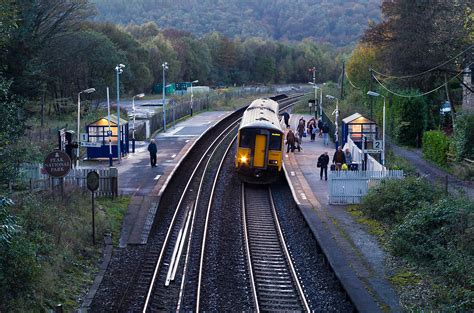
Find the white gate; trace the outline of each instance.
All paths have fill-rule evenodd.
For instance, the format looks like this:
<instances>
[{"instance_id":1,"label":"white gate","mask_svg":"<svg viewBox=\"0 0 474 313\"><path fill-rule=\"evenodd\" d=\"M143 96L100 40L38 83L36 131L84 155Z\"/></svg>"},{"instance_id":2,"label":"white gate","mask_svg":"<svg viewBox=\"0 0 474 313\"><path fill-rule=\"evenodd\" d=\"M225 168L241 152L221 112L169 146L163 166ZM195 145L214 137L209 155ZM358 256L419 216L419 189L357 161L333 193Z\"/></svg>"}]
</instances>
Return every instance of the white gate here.
<instances>
[{"instance_id":1,"label":"white gate","mask_svg":"<svg viewBox=\"0 0 474 313\"><path fill-rule=\"evenodd\" d=\"M329 204L351 204L360 203L363 196L367 193L369 188L379 184L382 179L402 179L404 176L402 170L386 170L382 171L331 171L329 174Z\"/></svg>"}]
</instances>

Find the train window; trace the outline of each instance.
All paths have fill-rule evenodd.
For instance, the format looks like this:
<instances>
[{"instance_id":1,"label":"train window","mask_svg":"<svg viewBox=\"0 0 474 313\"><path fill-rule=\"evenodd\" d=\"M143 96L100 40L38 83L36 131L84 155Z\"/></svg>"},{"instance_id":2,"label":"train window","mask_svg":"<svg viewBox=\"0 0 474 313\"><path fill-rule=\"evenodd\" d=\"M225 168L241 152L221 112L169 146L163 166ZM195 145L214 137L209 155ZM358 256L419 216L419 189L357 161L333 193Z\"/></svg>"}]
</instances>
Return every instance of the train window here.
<instances>
[{"instance_id":1,"label":"train window","mask_svg":"<svg viewBox=\"0 0 474 313\"><path fill-rule=\"evenodd\" d=\"M255 133L251 131L247 130L241 130L240 135L240 142L239 140L240 147L245 148L252 148L253 142L255 135Z\"/></svg>"},{"instance_id":2,"label":"train window","mask_svg":"<svg viewBox=\"0 0 474 313\"><path fill-rule=\"evenodd\" d=\"M272 133L270 137L269 146L269 150L281 150L281 143L282 139L281 138L281 134L277 133Z\"/></svg>"}]
</instances>

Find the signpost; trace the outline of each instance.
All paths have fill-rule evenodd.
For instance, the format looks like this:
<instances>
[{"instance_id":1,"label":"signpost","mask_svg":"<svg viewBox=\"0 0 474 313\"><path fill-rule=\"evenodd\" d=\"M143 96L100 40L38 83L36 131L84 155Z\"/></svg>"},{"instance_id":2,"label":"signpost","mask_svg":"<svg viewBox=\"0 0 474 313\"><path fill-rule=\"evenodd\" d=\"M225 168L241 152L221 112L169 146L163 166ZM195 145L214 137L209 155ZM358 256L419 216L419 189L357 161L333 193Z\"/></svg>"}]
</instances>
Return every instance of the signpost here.
<instances>
[{"instance_id":1,"label":"signpost","mask_svg":"<svg viewBox=\"0 0 474 313\"><path fill-rule=\"evenodd\" d=\"M93 244L94 246L96 242L95 239L95 212L94 203L95 195L95 191L97 191L99 187L100 179L99 175L96 171L92 171L87 174L87 179L86 181L87 187L91 192L92 217L92 236Z\"/></svg>"},{"instance_id":2,"label":"signpost","mask_svg":"<svg viewBox=\"0 0 474 313\"><path fill-rule=\"evenodd\" d=\"M61 196L65 195L64 194L64 188L63 177L67 175L71 168L72 163L70 158L68 154L62 151L55 151L48 154L45 159L43 165L44 170L49 174L52 179L56 178L60 178L61 190Z\"/></svg>"}]
</instances>

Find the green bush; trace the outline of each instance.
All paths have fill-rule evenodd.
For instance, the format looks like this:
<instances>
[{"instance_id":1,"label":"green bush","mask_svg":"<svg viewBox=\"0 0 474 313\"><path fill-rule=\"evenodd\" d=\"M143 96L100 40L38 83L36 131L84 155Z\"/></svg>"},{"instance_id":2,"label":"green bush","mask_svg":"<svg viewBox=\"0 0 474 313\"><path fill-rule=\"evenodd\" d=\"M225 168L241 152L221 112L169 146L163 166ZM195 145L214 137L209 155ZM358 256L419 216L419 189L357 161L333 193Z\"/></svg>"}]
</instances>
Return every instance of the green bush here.
<instances>
[{"instance_id":1,"label":"green bush","mask_svg":"<svg viewBox=\"0 0 474 313\"><path fill-rule=\"evenodd\" d=\"M441 131L435 130L431 130L433 131L428 131L424 133L423 138L423 144L422 149L424 158L442 166L446 164L446 154L449 148L449 138Z\"/></svg>"},{"instance_id":2,"label":"green bush","mask_svg":"<svg viewBox=\"0 0 474 313\"><path fill-rule=\"evenodd\" d=\"M362 211L372 218L388 224L394 224L402 221L406 214L417 209L421 208L424 204L434 202L442 194L438 188L434 186L424 179L413 177L408 177L402 180L383 180L379 186L370 189L366 196L364 196L362 203L360 207Z\"/></svg>"},{"instance_id":3,"label":"green bush","mask_svg":"<svg viewBox=\"0 0 474 313\"><path fill-rule=\"evenodd\" d=\"M474 309L474 253L474 202L460 198L446 198L434 204L425 204L422 209L409 213L401 224L394 228L390 240L390 247L394 254L401 256L409 261L425 268L441 281L437 282L447 287L440 295L439 303L446 309L457 311L470 311ZM451 306L452 302L456 304Z\"/></svg>"},{"instance_id":4,"label":"green bush","mask_svg":"<svg viewBox=\"0 0 474 313\"><path fill-rule=\"evenodd\" d=\"M474 114L461 114L456 118L454 130L455 129L452 139L452 142L456 158L459 162L463 158L474 159Z\"/></svg>"},{"instance_id":5,"label":"green bush","mask_svg":"<svg viewBox=\"0 0 474 313\"><path fill-rule=\"evenodd\" d=\"M397 99L390 114L389 123L394 122L395 127L394 132L397 142L403 145L414 146L418 147L424 131L427 127L428 121L428 106L424 97L419 97L417 98L403 98ZM406 90L401 92L405 94L415 94L420 93L416 90Z\"/></svg>"}]
</instances>

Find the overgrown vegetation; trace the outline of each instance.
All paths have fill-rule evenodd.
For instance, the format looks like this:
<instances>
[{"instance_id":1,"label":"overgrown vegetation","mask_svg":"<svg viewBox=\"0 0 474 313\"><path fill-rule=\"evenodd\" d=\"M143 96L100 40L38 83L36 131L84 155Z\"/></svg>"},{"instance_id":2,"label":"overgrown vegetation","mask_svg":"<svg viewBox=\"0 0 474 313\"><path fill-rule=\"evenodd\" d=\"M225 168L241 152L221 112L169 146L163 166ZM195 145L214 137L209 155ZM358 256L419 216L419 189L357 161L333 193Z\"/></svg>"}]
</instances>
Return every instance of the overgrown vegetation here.
<instances>
[{"instance_id":1,"label":"overgrown vegetation","mask_svg":"<svg viewBox=\"0 0 474 313\"><path fill-rule=\"evenodd\" d=\"M466 112L466 113L457 116L455 124L455 132L452 138L452 144L454 149L456 159L459 161L464 158L474 159L474 114L470 114Z\"/></svg>"},{"instance_id":2,"label":"overgrown vegetation","mask_svg":"<svg viewBox=\"0 0 474 313\"><path fill-rule=\"evenodd\" d=\"M92 282L100 255L100 245L93 247L91 241L91 212L89 195L82 195L79 190L68 190L64 199L59 200L57 194L54 199L50 193L32 194L24 194L15 197L14 202L3 198L0 203L0 225L8 225L1 228L0 239L0 311L36 312L51 309L58 303L62 303L68 312L77 307L77 301L83 294L88 285ZM128 204L128 198L120 198L116 201L98 200L101 205L96 212L96 230L99 243L104 233L113 233L117 238L124 212Z\"/></svg>"},{"instance_id":3,"label":"overgrown vegetation","mask_svg":"<svg viewBox=\"0 0 474 313\"><path fill-rule=\"evenodd\" d=\"M406 270L402 268L401 272L393 277L398 281L403 280L403 284L399 284L400 288L419 283L419 279L411 281L412 277L420 275L430 277L431 287L436 294L435 301L431 302L428 307L418 307L418 309L441 311L470 311L474 309L474 278L473 273L470 269L474 266L474 249L472 245L474 238L474 202L462 197L444 196L441 191L423 179L413 177L402 180L383 181L379 186L372 189L364 198L360 208L364 214L374 220L382 222L384 226L388 231L383 237L384 242L388 240L387 248L395 255L405 260L418 274L409 273L408 277L409 281L404 280Z\"/></svg>"},{"instance_id":4,"label":"overgrown vegetation","mask_svg":"<svg viewBox=\"0 0 474 313\"><path fill-rule=\"evenodd\" d=\"M429 131L424 133L423 138L423 150L422 148L424 158L433 162L443 167L446 164L447 158L446 154L449 148L449 138L442 131L436 130L432 130L434 131Z\"/></svg>"}]
</instances>

